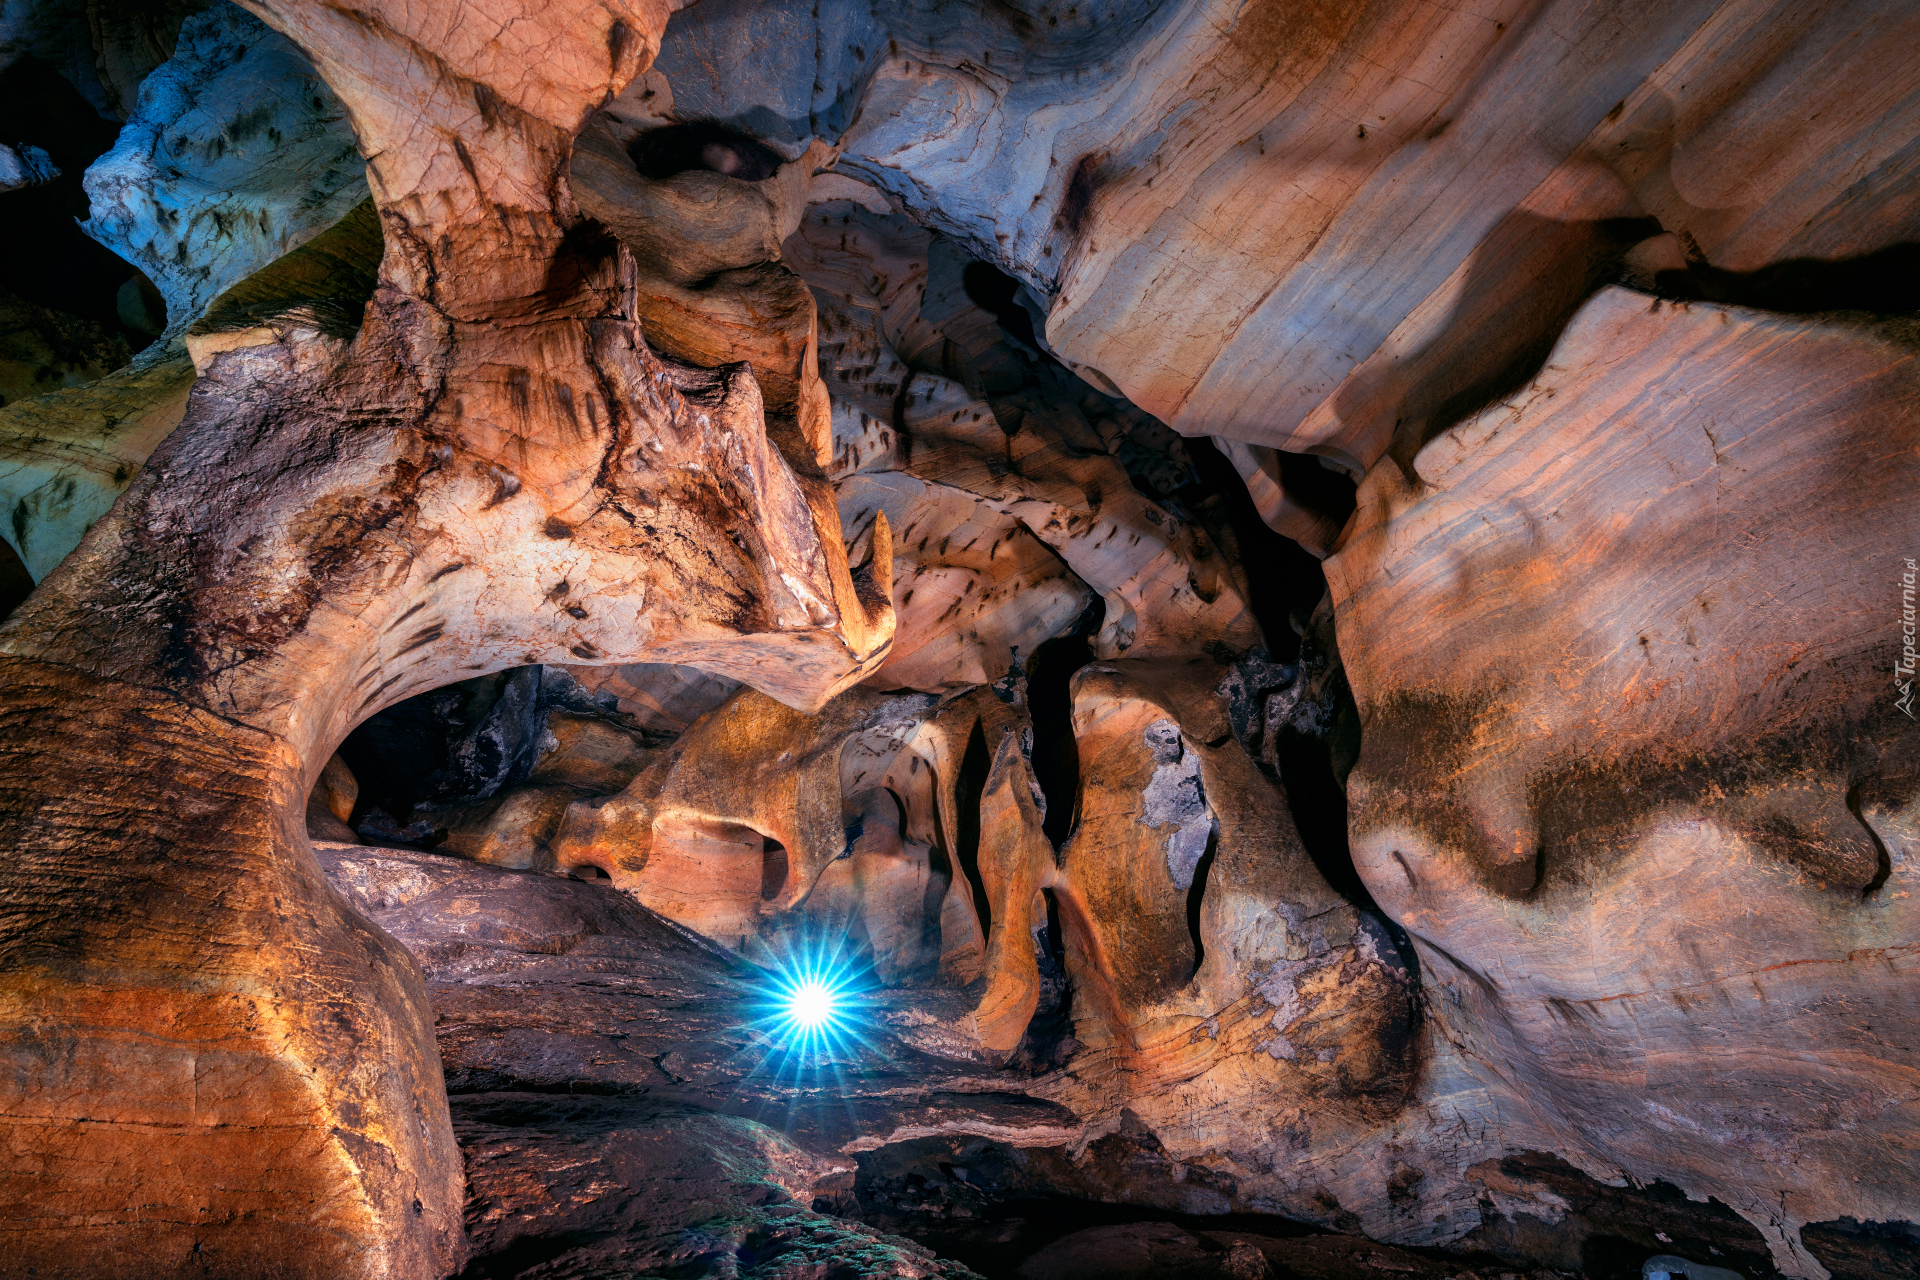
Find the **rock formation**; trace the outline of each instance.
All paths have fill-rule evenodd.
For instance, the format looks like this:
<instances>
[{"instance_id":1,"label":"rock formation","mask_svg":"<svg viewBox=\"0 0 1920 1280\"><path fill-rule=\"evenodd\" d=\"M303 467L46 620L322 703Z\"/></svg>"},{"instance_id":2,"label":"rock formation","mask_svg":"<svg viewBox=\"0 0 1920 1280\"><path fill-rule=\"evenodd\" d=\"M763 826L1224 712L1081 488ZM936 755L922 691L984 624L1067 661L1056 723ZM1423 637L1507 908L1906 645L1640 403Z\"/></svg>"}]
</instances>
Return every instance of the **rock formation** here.
<instances>
[{"instance_id":1,"label":"rock formation","mask_svg":"<svg viewBox=\"0 0 1920 1280\"><path fill-rule=\"evenodd\" d=\"M92 215L85 230L146 273L165 300L169 336L178 336L224 291L334 223L366 195L365 169L342 103L292 42L234 4L221 4L184 21L174 55L140 82L139 104L112 149L86 172Z\"/></svg>"},{"instance_id":2,"label":"rock formation","mask_svg":"<svg viewBox=\"0 0 1920 1280\"><path fill-rule=\"evenodd\" d=\"M0 220L19 242L0 303L0 1271L48 1276L579 1277L1475 1277L1890 1277L1920 1258L1920 1079L1913 1000L1920 793L1913 617L1920 504L1920 19L1904 5L1508 0L1474 11L1379 3L808 4L26 0L0 12Z\"/></svg>"},{"instance_id":3,"label":"rock formation","mask_svg":"<svg viewBox=\"0 0 1920 1280\"><path fill-rule=\"evenodd\" d=\"M197 382L188 414L131 489L10 620L6 633L6 842L20 853L5 874L10 1158L5 1218L21 1225L15 1257L88 1253L107 1267L211 1246L227 1268L258 1268L291 1252L312 1275L443 1273L462 1258L461 1185L418 970L328 888L300 830L305 794L338 738L377 707L468 672L533 659L708 659L804 705L817 705L883 655L893 619L883 594L850 578L832 505L815 503L767 435L751 377L663 365L640 339L631 255L554 202L552 183L585 112L639 68L664 14L586 14L530 81L525 57L420 18L270 13L306 47L359 122L387 231L382 283L352 344L307 327L218 358ZM421 50L436 50L421 81L401 74ZM871 569L889 571L883 529ZM88 1081L119 1080L110 1103ZM103 780L139 757L121 786Z\"/></svg>"},{"instance_id":4,"label":"rock formation","mask_svg":"<svg viewBox=\"0 0 1920 1280\"><path fill-rule=\"evenodd\" d=\"M1680 1181L1781 1230L1793 1262L1792 1230L1809 1221L1904 1218L1905 1159L1891 1153L1912 1120L1908 1005L1898 997L1910 958L1920 743L1884 670L1889 648L1870 620L1893 616L1905 560L1885 529L1848 513L1896 510L1920 443L1920 366L1913 325L1850 317L1802 319L1704 303L1670 305L1611 288L1582 308L1535 381L1505 404L1439 436L1416 456L1412 477L1383 466L1362 487L1360 512L1329 569L1364 745L1349 784L1356 864L1381 904L1419 940L1430 989L1457 993L1456 1033L1496 1051L1529 1110L1565 1134L1557 1145L1587 1161ZM1498 599L1503 641L1490 645L1484 616L1453 622L1466 583L1476 599ZM1703 1071L1739 1079L1739 1092L1786 1100L1766 1109L1700 1085ZM1764 382L1738 376L1763 363Z\"/></svg>"},{"instance_id":5,"label":"rock formation","mask_svg":"<svg viewBox=\"0 0 1920 1280\"><path fill-rule=\"evenodd\" d=\"M129 484L160 441L181 421L193 375L178 341L223 293L340 221L366 195L365 168L340 102L296 46L235 5L223 3L179 22L172 57L131 77L144 94L115 143L83 176L92 214L83 229L141 271L131 283L152 289L161 321L134 368L63 379L77 390L15 405L20 393L4 393L9 408L0 414L0 447L12 465L0 475L0 493L11 516L5 535L37 581L53 569ZM370 295L379 242L376 227L366 281L348 281L340 291L361 303ZM113 45L102 45L102 63L115 56ZM351 336L358 316L336 336ZM55 390L35 383L26 394Z\"/></svg>"}]
</instances>

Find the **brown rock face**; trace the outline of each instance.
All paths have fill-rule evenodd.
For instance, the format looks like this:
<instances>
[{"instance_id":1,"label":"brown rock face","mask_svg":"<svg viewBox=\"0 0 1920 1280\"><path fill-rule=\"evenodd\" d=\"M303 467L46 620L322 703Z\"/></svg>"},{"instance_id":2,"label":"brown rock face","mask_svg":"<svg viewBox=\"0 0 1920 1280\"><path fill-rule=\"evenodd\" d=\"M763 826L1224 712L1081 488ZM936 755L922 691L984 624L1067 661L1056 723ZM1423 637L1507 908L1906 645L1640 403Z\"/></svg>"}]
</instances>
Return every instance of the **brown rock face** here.
<instances>
[{"instance_id":1,"label":"brown rock face","mask_svg":"<svg viewBox=\"0 0 1920 1280\"><path fill-rule=\"evenodd\" d=\"M1018 743L1027 717L989 692L979 690L941 705L925 694L884 695L857 689L839 697L819 716L808 716L746 690L698 722L619 796L576 803L554 841L560 866L596 865L650 908L760 961L777 964L810 941L845 935L867 953L883 986L947 992L927 1034L960 1057L1006 1055L1019 1043L1039 997L1026 913L1053 855L1040 829L1033 781Z\"/></svg>"},{"instance_id":2,"label":"brown rock face","mask_svg":"<svg viewBox=\"0 0 1920 1280\"><path fill-rule=\"evenodd\" d=\"M5 725L8 847L30 852L10 865L6 883L6 1056L9 1064L4 1209L10 1256L54 1275L130 1274L164 1256L237 1275L288 1267L303 1275L431 1273L461 1256L460 1191L419 971L402 948L354 914L320 879L301 829L303 767L284 739L142 689L85 676L62 664L10 657ZM64 744L58 754L32 749L51 730Z\"/></svg>"},{"instance_id":3,"label":"brown rock face","mask_svg":"<svg viewBox=\"0 0 1920 1280\"><path fill-rule=\"evenodd\" d=\"M1488 5L1112 0L1063 5L666 0L245 0L259 18L192 0L19 0L0 13L0 127L23 117L20 87L86 71L82 134L115 151L59 180L95 196L86 233L144 265L84 333L38 293L0 340L0 944L0 1273L61 1277L857 1280L997 1275L1461 1280L1623 1280L1721 1264L1748 1280L1905 1275L1920 1237L1919 760L1914 627L1920 509L1920 8L1871 0L1489 0ZM55 192L34 138L3 135L0 222ZM813 964L842 982L830 1031L797 1035L782 985ZM3 311L36 244L0 265ZM161 334L133 363L117 332Z\"/></svg>"},{"instance_id":4,"label":"brown rock face","mask_svg":"<svg viewBox=\"0 0 1920 1280\"><path fill-rule=\"evenodd\" d=\"M589 861L660 913L778 971L841 937L869 974L873 1034L990 1075L995 1092L1043 1099L1077 1116L1084 1142L1118 1126L1148 1135L1163 1171L1191 1161L1245 1182L1245 1194L1309 1207L1311 1173L1328 1152L1361 1146L1405 1108L1416 1077L1418 1024L1412 978L1382 922L1334 893L1301 846L1282 795L1234 738L1218 688L1227 670L1211 660L1096 662L1073 678L1070 728L1079 771L1078 796L1043 793L1030 685L1017 680L949 697L851 690L811 717L747 690L696 723L621 795L576 803L554 844L561 866ZM1058 853L1046 834L1050 805L1066 802L1071 837ZM996 1133L992 1116L946 1118L939 1132ZM1267 1119L1251 1129L1240 1122L1251 1107Z\"/></svg>"},{"instance_id":5,"label":"brown rock face","mask_svg":"<svg viewBox=\"0 0 1920 1280\"><path fill-rule=\"evenodd\" d=\"M1187 38L1143 45L1152 102L1129 102L1129 125L1162 129L1153 139L1085 147L1075 174L1050 174L1038 208L1058 208L1064 227L1043 228L1028 210L1004 213L1001 252L1035 278L1056 282L1048 337L1068 359L1104 372L1141 405L1187 433L1224 436L1273 526L1323 552L1338 534L1306 489L1285 482L1274 450L1320 455L1358 476L1391 451L1403 465L1431 434L1504 397L1528 379L1584 297L1623 271L1704 296L1799 311L1852 305L1902 311L1911 267L1915 63L1869 52L1916 39L1912 10L1865 2L1782 17L1770 4L1753 3L1571 8L1514 2L1489 20L1409 5L1248 6L1226 19L1195 3L1170 18ZM1009 159L1035 146L1034 132L1007 128L997 141ZM920 76L963 82L964 69L934 65ZM1834 266L1860 273L1836 297ZM1091 109L1098 94L1061 87Z\"/></svg>"},{"instance_id":6,"label":"brown rock face","mask_svg":"<svg viewBox=\"0 0 1920 1280\"><path fill-rule=\"evenodd\" d=\"M1090 1007L1075 1032L1132 1073L1130 1106L1166 1137L1154 1114L1169 1091L1160 1072L1231 1106L1246 1105L1248 1089L1274 1109L1288 1093L1315 1099L1317 1109L1394 1112L1411 1086L1413 1011L1408 977L1378 921L1365 919L1329 888L1300 845L1282 796L1231 738L1211 688L1223 673L1211 663L1186 665L1132 663L1088 666L1074 680L1074 726L1083 770L1077 829L1063 856L1071 960ZM1189 1115L1195 1134L1227 1127Z\"/></svg>"},{"instance_id":7,"label":"brown rock face","mask_svg":"<svg viewBox=\"0 0 1920 1280\"><path fill-rule=\"evenodd\" d=\"M1907 1215L1913 1170L1897 1147L1913 1123L1907 989L1917 923L1912 904L1920 745L1895 682L1897 619L1920 516L1905 497L1920 480L1920 385L1913 327L1852 318L1794 319L1708 304L1672 306L1614 289L1588 303L1529 389L1426 445L1408 474L1383 466L1362 487L1360 514L1330 566L1343 650L1363 718L1363 749L1349 784L1356 864L1381 905L1412 932L1449 1034L1492 1071L1498 1110L1544 1128L1574 1158L1711 1193L1769 1231L1781 1267L1805 1267L1795 1229L1843 1215L1882 1220Z\"/></svg>"},{"instance_id":8,"label":"brown rock face","mask_svg":"<svg viewBox=\"0 0 1920 1280\"><path fill-rule=\"evenodd\" d=\"M882 1030L852 1040L828 1063L796 1062L777 1053L760 1021L761 976L714 944L673 926L608 885L499 869L431 853L321 844L320 861L349 900L413 950L426 973L471 1193L467 1213L475 1274L619 1274L672 1267L697 1275L807 1276L830 1264L843 1276L965 1277L971 1273L909 1242L816 1211L821 1198L847 1192L856 1166L847 1153L884 1144L902 1131L989 1130L1020 1145L1054 1145L1070 1130L1070 1112L1039 1100L977 1091L965 1065L935 1060L893 1042Z\"/></svg>"},{"instance_id":9,"label":"brown rock face","mask_svg":"<svg viewBox=\"0 0 1920 1280\"><path fill-rule=\"evenodd\" d=\"M699 660L813 706L878 663L893 625L884 596L850 577L831 504L818 505L766 435L754 380L740 368L710 374L664 365L641 340L632 256L578 220L560 182L569 135L645 62L665 12L596 9L494 38L445 13L262 7L262 14L302 43L349 106L369 156L388 247L380 290L351 344L305 329L216 358L198 383L186 418L117 507L6 626L0 750L6 757L1 945L7 969L6 1252L51 1274L93 1274L138 1265L242 1276L273 1265L316 1276L441 1275L462 1257L461 1179L417 969L405 952L350 911L319 875L302 826L307 790L346 729L382 705L469 673L535 660ZM888 574L883 530L873 568Z\"/></svg>"}]
</instances>

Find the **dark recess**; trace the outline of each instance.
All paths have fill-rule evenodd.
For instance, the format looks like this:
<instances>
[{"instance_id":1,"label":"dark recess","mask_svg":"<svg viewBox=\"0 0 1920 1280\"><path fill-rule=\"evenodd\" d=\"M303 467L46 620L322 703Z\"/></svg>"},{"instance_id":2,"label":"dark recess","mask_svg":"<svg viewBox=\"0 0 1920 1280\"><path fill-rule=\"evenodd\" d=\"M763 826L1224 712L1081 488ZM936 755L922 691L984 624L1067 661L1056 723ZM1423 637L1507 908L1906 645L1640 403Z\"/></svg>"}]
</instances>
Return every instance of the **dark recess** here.
<instances>
[{"instance_id":1,"label":"dark recess","mask_svg":"<svg viewBox=\"0 0 1920 1280\"><path fill-rule=\"evenodd\" d=\"M24 563L9 543L0 539L0 621L4 621L27 599L35 585Z\"/></svg>"},{"instance_id":2,"label":"dark recess","mask_svg":"<svg viewBox=\"0 0 1920 1280\"><path fill-rule=\"evenodd\" d=\"M376 808L402 824L416 807L451 803L482 793L489 794L519 771L516 756L527 752L532 728L524 690L508 690L514 673L504 672L417 695L375 714L352 732L338 750L360 787L351 825L360 828ZM472 744L464 754L459 749L463 743Z\"/></svg>"},{"instance_id":3,"label":"dark recess","mask_svg":"<svg viewBox=\"0 0 1920 1280\"><path fill-rule=\"evenodd\" d=\"M1326 581L1319 560L1293 540L1274 531L1261 518L1237 470L1207 437L1186 438L1185 446L1201 482L1179 495L1189 507L1197 508L1206 497L1217 495L1248 575L1249 606L1265 638L1269 656L1278 663L1293 664L1299 659L1300 629L1326 592ZM1294 497L1344 521L1354 508L1354 483L1342 473L1330 471L1306 455L1282 455L1283 475Z\"/></svg>"},{"instance_id":4,"label":"dark recess","mask_svg":"<svg viewBox=\"0 0 1920 1280\"><path fill-rule=\"evenodd\" d=\"M48 309L93 321L136 351L148 345L154 335L127 327L120 318L117 301L121 287L140 273L117 255L83 233L76 222L89 217L89 202L81 183L85 169L114 145L120 126L97 115L72 84L46 63L27 56L0 73L0 143L33 145L45 150L62 173L52 181L7 193L0 200L0 239L10 246L32 246L31 252L11 251L0 262L0 288Z\"/></svg>"},{"instance_id":5,"label":"dark recess","mask_svg":"<svg viewBox=\"0 0 1920 1280\"><path fill-rule=\"evenodd\" d=\"M762 883L760 893L762 900L771 901L785 888L790 872L790 862L787 850L781 842L771 837L763 837L763 850Z\"/></svg>"},{"instance_id":6,"label":"dark recess","mask_svg":"<svg viewBox=\"0 0 1920 1280\"><path fill-rule=\"evenodd\" d=\"M1091 217L1094 200L1105 176L1107 157L1102 153L1089 153L1082 156L1076 164L1069 178L1056 221L1069 235L1076 238L1084 232Z\"/></svg>"},{"instance_id":7,"label":"dark recess","mask_svg":"<svg viewBox=\"0 0 1920 1280\"><path fill-rule=\"evenodd\" d=\"M1077 671L1093 659L1088 638L1097 633L1104 619L1104 603L1096 597L1066 634L1043 643L1027 661L1027 705L1033 728L1033 747L1029 763L1046 802L1042 831L1057 851L1071 835L1077 815L1079 760L1071 725L1071 680ZM1041 999L1009 1066L1038 1072L1060 1065L1072 1053L1072 992L1066 969L1065 944L1058 903L1052 890L1042 890L1047 910L1046 927L1036 936L1036 958L1040 972Z\"/></svg>"},{"instance_id":8,"label":"dark recess","mask_svg":"<svg viewBox=\"0 0 1920 1280\"><path fill-rule=\"evenodd\" d=\"M1005 1066L1037 1075L1063 1066L1079 1047L1073 1038L1072 989L1066 967L1063 935L1057 899L1052 888L1041 892L1046 906L1046 926L1034 934L1040 991L1037 1005L1020 1041Z\"/></svg>"},{"instance_id":9,"label":"dark recess","mask_svg":"<svg viewBox=\"0 0 1920 1280\"><path fill-rule=\"evenodd\" d=\"M1692 1201L1678 1188L1659 1180L1645 1186L1611 1187L1592 1179L1553 1153L1524 1152L1500 1159L1492 1179L1509 1178L1545 1188L1566 1202L1565 1214L1557 1224L1519 1214L1509 1218L1496 1209L1489 1193L1480 1200L1481 1225L1458 1242L1450 1252L1513 1264L1577 1270L1589 1280L1639 1280L1646 1258L1663 1253L1738 1271L1751 1280L1777 1275L1767 1243L1759 1231L1719 1200Z\"/></svg>"},{"instance_id":10,"label":"dark recess","mask_svg":"<svg viewBox=\"0 0 1920 1280\"><path fill-rule=\"evenodd\" d=\"M1217 854L1218 838L1217 822L1210 832L1204 852L1196 864L1193 878L1187 894L1186 909L1187 923L1193 950L1193 960L1189 980L1198 973L1204 961L1205 951L1200 924L1201 911L1211 870Z\"/></svg>"},{"instance_id":11,"label":"dark recess","mask_svg":"<svg viewBox=\"0 0 1920 1280\"><path fill-rule=\"evenodd\" d=\"M1034 740L1031 767L1047 802L1043 831L1055 848L1061 848L1071 834L1076 817L1079 763L1071 722L1071 682L1075 673L1093 659L1089 641L1104 622L1104 602L1096 598L1067 634L1041 644L1026 664L1028 706L1033 726Z\"/></svg>"},{"instance_id":12,"label":"dark recess","mask_svg":"<svg viewBox=\"0 0 1920 1280\"><path fill-rule=\"evenodd\" d=\"M1120 1131L1093 1142L1089 1159L1077 1163L1062 1149L1015 1149L982 1138L938 1137L896 1143L856 1157L859 1167L850 1203L831 1208L880 1229L905 1235L996 1280L1015 1280L1021 1262L1056 1239L1094 1226L1153 1221L1213 1230L1239 1229L1285 1238L1319 1233L1319 1228L1282 1218L1259 1215L1194 1216L1151 1205L1121 1203L1094 1198L1118 1192L1117 1182L1142 1174L1142 1185L1171 1185L1172 1166L1156 1137L1127 1112ZM1205 1180L1207 1172L1192 1169L1195 1179Z\"/></svg>"},{"instance_id":13,"label":"dark recess","mask_svg":"<svg viewBox=\"0 0 1920 1280\"><path fill-rule=\"evenodd\" d=\"M1662 293L1680 300L1700 300L1798 314L1844 311L1861 311L1892 315L1920 313L1920 243L1901 243L1869 254L1843 259L1798 258L1780 261L1747 273L1726 271L1698 259L1685 271L1662 271L1655 276L1655 285Z\"/></svg>"},{"instance_id":14,"label":"dark recess","mask_svg":"<svg viewBox=\"0 0 1920 1280\"><path fill-rule=\"evenodd\" d=\"M662 180L687 171L714 171L748 182L760 182L772 177L782 163L780 156L770 148L745 133L716 122L697 122L664 127L640 134L628 144L628 153L640 173L649 179Z\"/></svg>"},{"instance_id":15,"label":"dark recess","mask_svg":"<svg viewBox=\"0 0 1920 1280\"><path fill-rule=\"evenodd\" d=\"M1845 1217L1802 1227L1801 1238L1808 1251L1831 1272L1835 1280L1888 1280L1894 1276L1920 1277L1920 1223L1865 1221Z\"/></svg>"},{"instance_id":16,"label":"dark recess","mask_svg":"<svg viewBox=\"0 0 1920 1280\"><path fill-rule=\"evenodd\" d=\"M1249 604L1266 638L1270 659L1285 666L1301 666L1307 621L1328 590L1320 561L1292 540L1275 532L1262 521L1238 473L1209 439L1189 439L1186 446L1204 485L1219 495L1248 570ZM1340 743L1342 731L1357 734L1358 716L1342 677L1333 691L1338 702L1328 734L1309 734L1288 726L1278 730L1271 745L1278 777L1303 844L1318 869L1335 890L1362 909L1380 913L1354 866L1348 844L1344 783L1334 764L1339 747L1357 755L1357 743ZM1352 511L1354 486L1349 478L1299 454L1287 456L1299 458L1314 487L1299 491L1315 495L1343 520ZM1397 944L1405 937L1388 921ZM1410 944L1401 948L1412 965ZM1293 678L1309 678L1304 668Z\"/></svg>"},{"instance_id":17,"label":"dark recess","mask_svg":"<svg viewBox=\"0 0 1920 1280\"><path fill-rule=\"evenodd\" d=\"M1200 1168L1177 1169L1152 1131L1125 1112L1120 1129L1094 1142L1088 1156L1075 1160L1065 1148L1017 1149L978 1137L934 1137L892 1144L860 1156L854 1192L816 1206L919 1241L995 1280L1014 1280L1023 1261L1055 1240L1090 1227L1139 1222L1169 1222L1193 1231L1234 1231L1281 1239L1328 1236L1327 1229L1278 1216L1247 1214L1197 1215L1138 1201L1139 1188L1161 1185L1176 1199L1194 1180L1210 1186L1218 1175ZM1512 1273L1578 1273L1585 1280L1637 1280L1648 1257L1667 1253L1762 1280L1778 1274L1761 1233L1718 1200L1693 1201L1668 1183L1614 1187L1596 1181L1552 1154L1524 1152L1478 1166L1468 1177L1498 1185L1509 1179L1548 1190L1567 1203L1559 1222L1498 1212L1489 1193L1479 1203L1482 1225L1446 1249L1400 1246L1404 1251L1483 1278ZM1839 1280L1914 1277L1920 1230L1907 1223L1860 1223L1846 1219L1806 1227L1802 1239ZM1353 1263L1333 1271L1301 1272L1329 1280L1354 1280L1392 1274L1350 1247L1320 1257ZM1327 1196L1335 1230L1358 1247L1359 1220ZM1419 1203L1422 1180L1416 1173L1388 1195L1409 1207ZM1231 1200L1236 1188L1227 1178L1215 1188Z\"/></svg>"},{"instance_id":18,"label":"dark recess","mask_svg":"<svg viewBox=\"0 0 1920 1280\"><path fill-rule=\"evenodd\" d=\"M963 756L955 789L955 822L958 846L954 854L971 887L983 939L991 936L991 911L979 866L980 807L991 762L981 722L976 721Z\"/></svg>"},{"instance_id":19,"label":"dark recess","mask_svg":"<svg viewBox=\"0 0 1920 1280\"><path fill-rule=\"evenodd\" d=\"M1036 353L1041 350L1030 315L1017 299L1020 283L1013 277L988 263L976 260L965 266L962 277L962 286L968 298L984 310L992 314L1003 330Z\"/></svg>"},{"instance_id":20,"label":"dark recess","mask_svg":"<svg viewBox=\"0 0 1920 1280\"><path fill-rule=\"evenodd\" d=\"M617 718L610 699L588 694L561 669L529 666L498 672L416 695L371 716L349 734L337 750L360 787L350 826L373 842L431 848L443 841L445 820L435 816L467 802L486 799L529 778L537 763L549 710Z\"/></svg>"}]
</instances>

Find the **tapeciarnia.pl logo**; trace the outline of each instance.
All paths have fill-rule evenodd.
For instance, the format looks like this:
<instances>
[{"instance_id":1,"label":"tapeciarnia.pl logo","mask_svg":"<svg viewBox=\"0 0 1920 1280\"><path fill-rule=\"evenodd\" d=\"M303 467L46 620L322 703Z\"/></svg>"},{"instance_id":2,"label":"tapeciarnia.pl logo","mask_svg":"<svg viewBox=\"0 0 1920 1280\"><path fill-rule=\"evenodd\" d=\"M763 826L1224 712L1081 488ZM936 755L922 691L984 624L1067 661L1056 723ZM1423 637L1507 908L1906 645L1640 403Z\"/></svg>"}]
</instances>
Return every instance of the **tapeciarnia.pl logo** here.
<instances>
[{"instance_id":1,"label":"tapeciarnia.pl logo","mask_svg":"<svg viewBox=\"0 0 1920 1280\"><path fill-rule=\"evenodd\" d=\"M1901 576L1902 590L1902 606L1900 620L1902 647L1894 669L1894 682L1899 693L1895 704L1911 718L1916 718L1914 681L1916 669L1916 560L1911 557L1904 559L1905 571Z\"/></svg>"}]
</instances>

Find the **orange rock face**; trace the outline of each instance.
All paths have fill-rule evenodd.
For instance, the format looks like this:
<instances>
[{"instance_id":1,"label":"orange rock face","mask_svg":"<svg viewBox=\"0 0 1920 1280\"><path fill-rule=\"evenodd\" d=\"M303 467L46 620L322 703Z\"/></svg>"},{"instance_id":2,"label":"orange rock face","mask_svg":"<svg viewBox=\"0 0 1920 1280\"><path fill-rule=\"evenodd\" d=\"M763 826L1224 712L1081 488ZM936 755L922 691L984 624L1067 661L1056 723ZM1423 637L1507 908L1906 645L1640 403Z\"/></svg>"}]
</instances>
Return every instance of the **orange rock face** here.
<instances>
[{"instance_id":1,"label":"orange rock face","mask_svg":"<svg viewBox=\"0 0 1920 1280\"><path fill-rule=\"evenodd\" d=\"M893 621L885 597L850 577L831 501L818 505L766 435L758 390L744 371L692 372L662 364L642 341L632 257L602 233L584 228L558 183L571 132L648 57L665 11L592 9L536 32L508 23L497 38L448 13L262 8L303 46L349 106L371 165L388 247L380 291L353 344L302 331L217 358L199 382L186 418L122 502L5 627L6 874L8 1255L55 1273L77 1250L111 1268L150 1258L204 1258L222 1274L253 1274L273 1258L313 1276L441 1275L462 1257L461 1180L418 972L403 951L344 907L319 874L302 828L307 790L341 735L378 707L465 673L533 660L682 660L702 655L800 705L817 705L883 657ZM888 575L884 530L873 566Z\"/></svg>"},{"instance_id":2,"label":"orange rock face","mask_svg":"<svg viewBox=\"0 0 1920 1280\"><path fill-rule=\"evenodd\" d=\"M1672 306L1611 289L1587 304L1527 390L1425 446L1408 476L1384 466L1362 487L1360 515L1329 565L1343 648L1363 719L1363 750L1349 783L1356 865L1381 904L1414 935L1448 1033L1491 1072L1496 1112L1515 1128L1542 1126L1576 1159L1716 1196L1771 1232L1779 1265L1806 1268L1796 1228L1843 1215L1901 1216L1912 1186L1897 1135L1911 1131L1906 988L1919 925L1912 904L1920 743L1893 679L1906 551L1920 534L1920 515L1902 498L1920 478L1920 366L1911 326L1855 318L1797 319L1708 304Z\"/></svg>"},{"instance_id":3,"label":"orange rock face","mask_svg":"<svg viewBox=\"0 0 1920 1280\"><path fill-rule=\"evenodd\" d=\"M727 0L453 4L246 0L277 33L284 81L330 87L366 160L367 203L356 164L306 191L271 129L153 143L116 169L115 243L133 244L187 151L253 147L276 207L330 210L247 237L304 247L260 270L153 249L197 302L140 364L5 410L0 511L36 589L0 626L0 1246L7 1275L390 1278L655 1271L704 1276L965 1274L879 1225L941 1176L941 1238L983 1248L1018 1237L1011 1202L1079 1196L1137 1217L1029 1243L1023 1276L1125 1266L1244 1278L1295 1264L1337 1280L1347 1236L1499 1254L1504 1265L1631 1273L1655 1245L1805 1280L1887 1274L1918 1223L1920 750L1912 621L1920 525L1920 19L1910 5L1494 0L1487 7L1105 0L1061 7ZM0 67L89 29L98 103L123 113L140 73L126 15L44 0L0 20ZM771 984L822 953L848 972L841 1037L782 1039ZM403 787L411 725L493 755L465 790ZM1167 1213L1270 1215L1343 1232L1310 1245L1154 1223ZM1436 1257L1346 1252L1356 1268L1453 1275Z\"/></svg>"}]
</instances>

